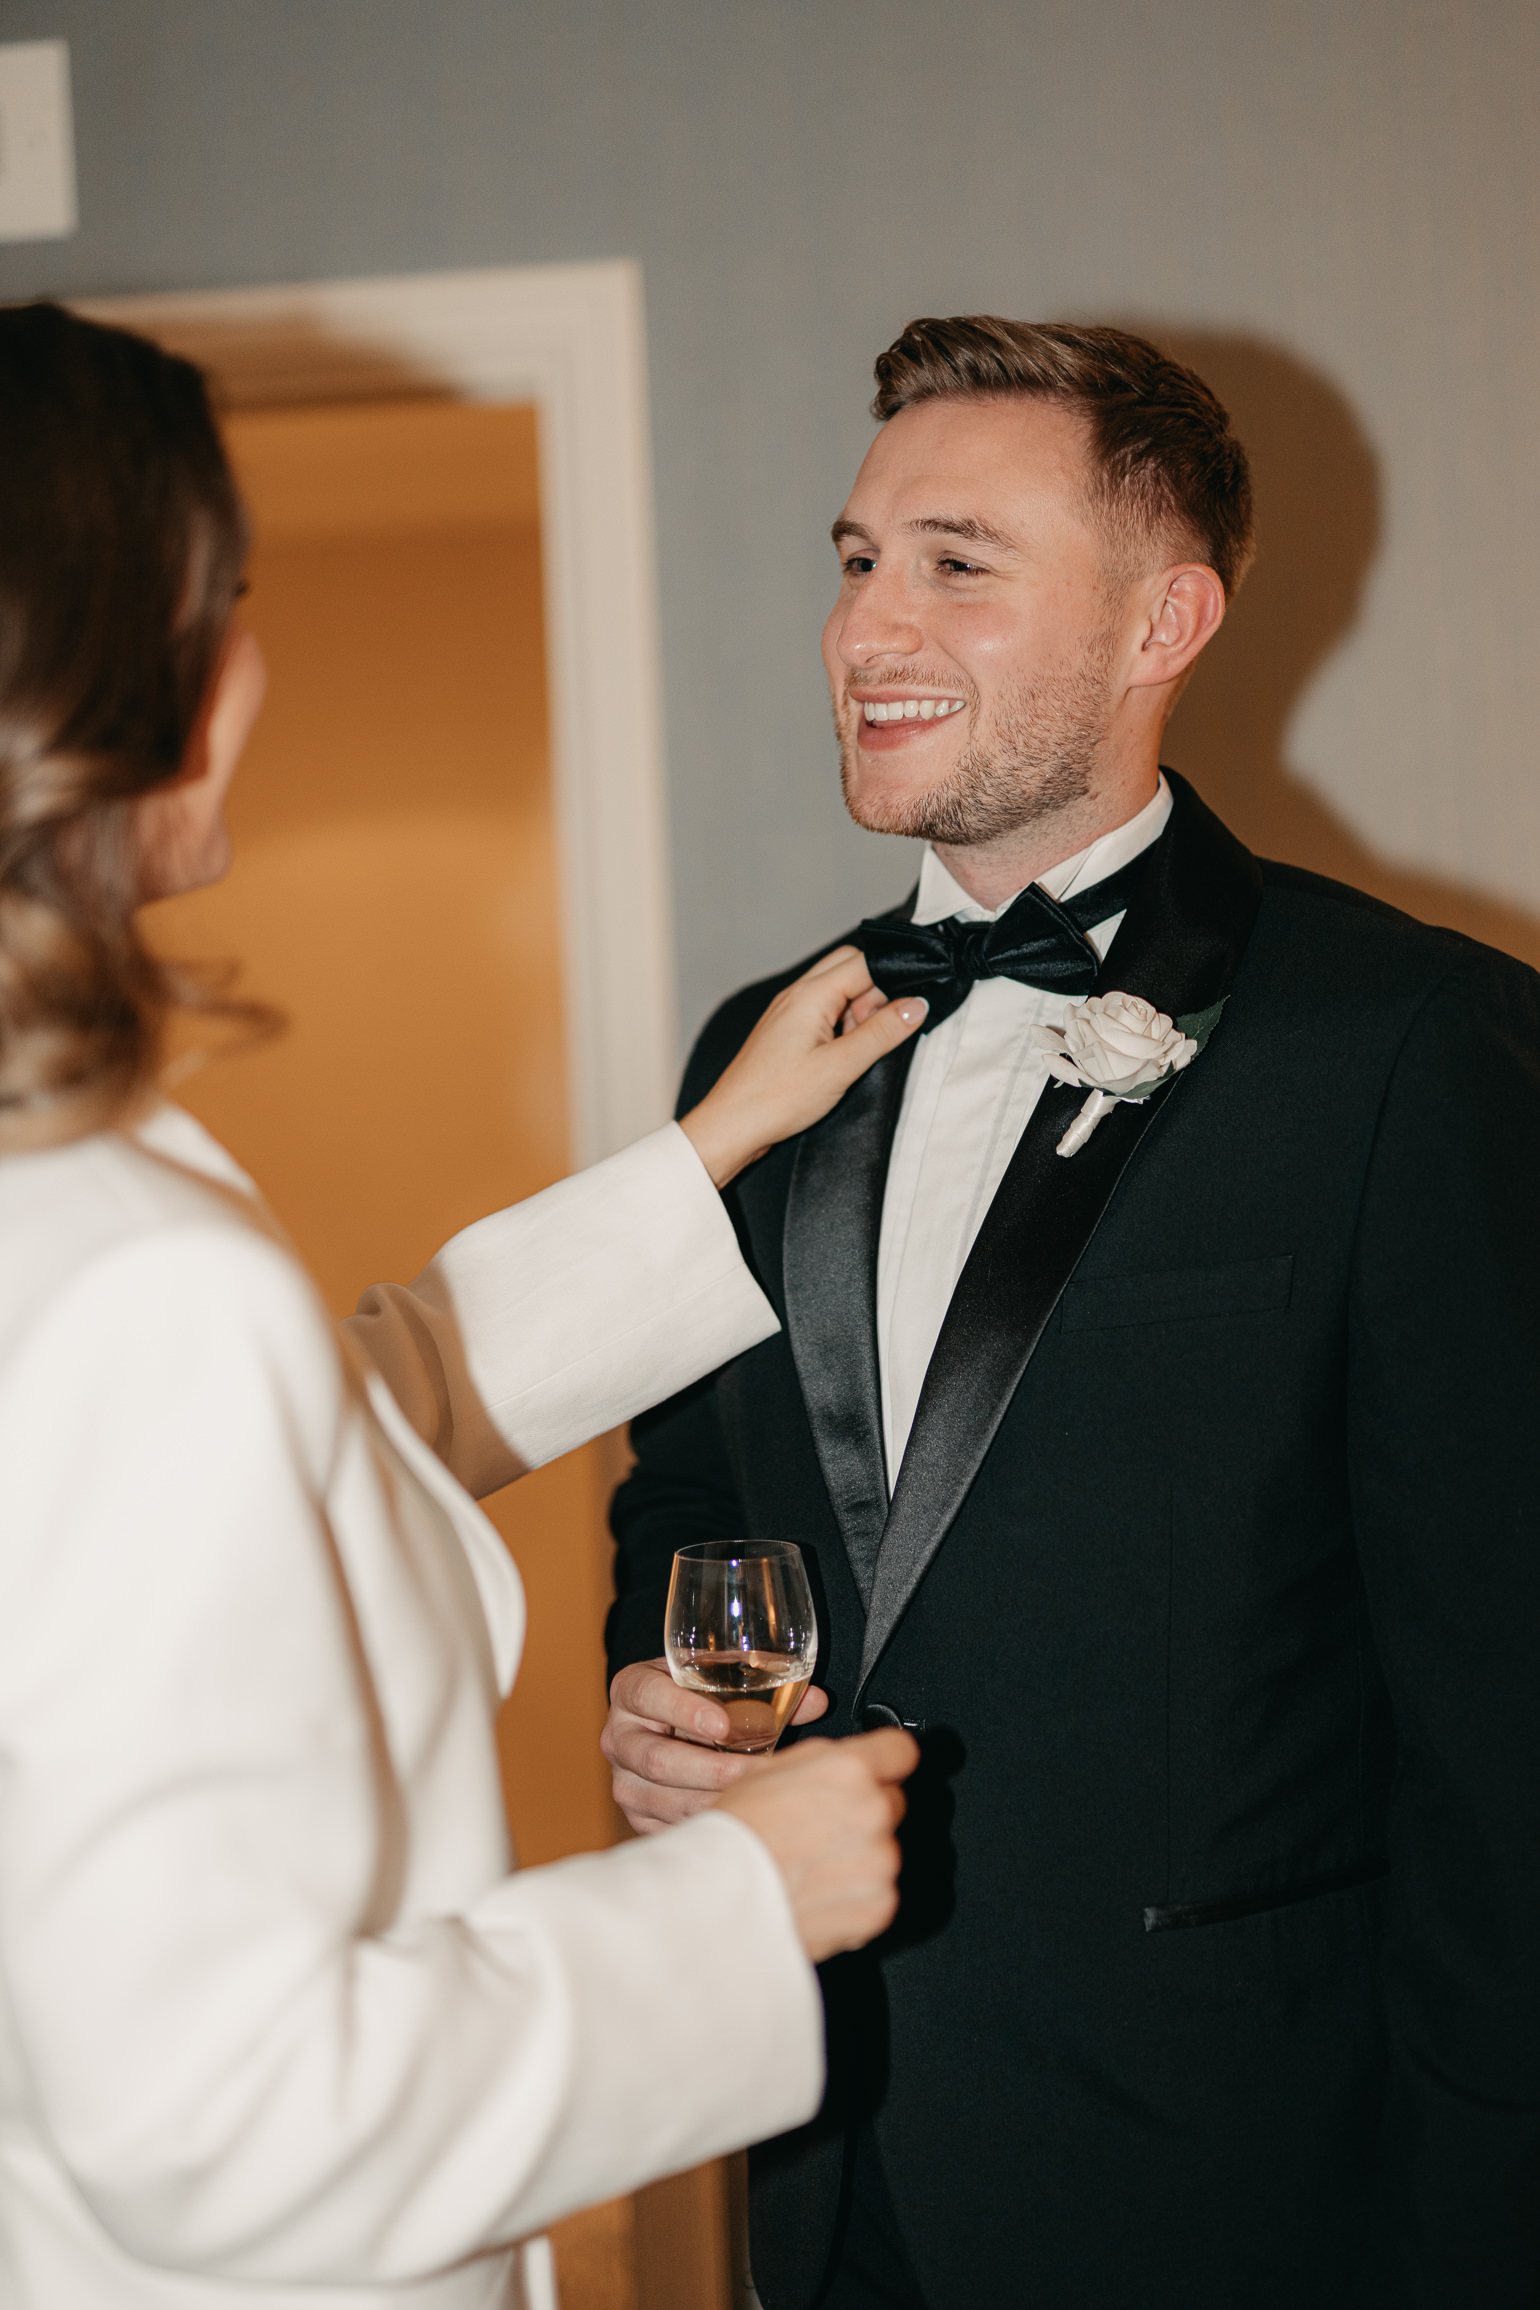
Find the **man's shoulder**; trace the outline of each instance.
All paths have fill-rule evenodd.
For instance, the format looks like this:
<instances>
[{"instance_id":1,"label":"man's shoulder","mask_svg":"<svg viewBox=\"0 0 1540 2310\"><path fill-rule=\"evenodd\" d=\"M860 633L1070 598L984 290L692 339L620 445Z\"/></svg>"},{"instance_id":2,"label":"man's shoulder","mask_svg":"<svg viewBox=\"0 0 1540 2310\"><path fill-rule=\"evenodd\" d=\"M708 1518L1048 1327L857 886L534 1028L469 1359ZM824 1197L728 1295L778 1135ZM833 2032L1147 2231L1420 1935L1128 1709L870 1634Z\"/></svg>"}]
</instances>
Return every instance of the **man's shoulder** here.
<instances>
[{"instance_id":1,"label":"man's shoulder","mask_svg":"<svg viewBox=\"0 0 1540 2310\"><path fill-rule=\"evenodd\" d=\"M1361 890L1289 863L1261 859L1262 906L1247 962L1297 979L1395 996L1426 993L1449 977L1540 996L1540 978L1526 963L1451 928L1429 923Z\"/></svg>"}]
</instances>

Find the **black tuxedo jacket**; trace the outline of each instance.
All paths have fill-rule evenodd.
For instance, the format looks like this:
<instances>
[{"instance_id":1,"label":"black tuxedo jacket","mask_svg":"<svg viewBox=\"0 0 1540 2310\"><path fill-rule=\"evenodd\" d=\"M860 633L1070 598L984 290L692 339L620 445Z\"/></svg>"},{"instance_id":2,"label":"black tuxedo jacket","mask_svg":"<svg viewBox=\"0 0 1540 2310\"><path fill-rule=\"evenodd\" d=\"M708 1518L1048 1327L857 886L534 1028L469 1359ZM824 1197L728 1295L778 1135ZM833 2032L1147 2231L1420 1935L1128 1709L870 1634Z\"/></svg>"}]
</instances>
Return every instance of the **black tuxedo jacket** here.
<instances>
[{"instance_id":1,"label":"black tuxedo jacket","mask_svg":"<svg viewBox=\"0 0 1540 2310\"><path fill-rule=\"evenodd\" d=\"M1540 979L1512 960L1298 870L1256 862L1176 778L1176 810L1146 865L1101 980L1184 1015L1226 998L1205 1052L1153 1099L1116 1107L1073 1159L1053 1152L1083 1094L1050 1085L1026 1130L952 1298L892 1500L884 1479L874 1318L874 1265L886 1165L909 1051L884 1060L826 1121L743 1176L730 1200L783 1332L635 1425L636 1469L617 1496L612 1665L658 1654L671 1552L689 1539L748 1534L798 1540L813 1564L834 1733L890 1714L923 1728L898 1923L876 1951L825 1968L831 2088L820 2118L754 2157L754 2273L767 2310L808 2310L829 2259L852 2120L868 2115L930 2310L1412 2310L1514 2310L1540 2302ZM731 999L702 1033L683 1097L700 1096L784 978Z\"/></svg>"}]
</instances>

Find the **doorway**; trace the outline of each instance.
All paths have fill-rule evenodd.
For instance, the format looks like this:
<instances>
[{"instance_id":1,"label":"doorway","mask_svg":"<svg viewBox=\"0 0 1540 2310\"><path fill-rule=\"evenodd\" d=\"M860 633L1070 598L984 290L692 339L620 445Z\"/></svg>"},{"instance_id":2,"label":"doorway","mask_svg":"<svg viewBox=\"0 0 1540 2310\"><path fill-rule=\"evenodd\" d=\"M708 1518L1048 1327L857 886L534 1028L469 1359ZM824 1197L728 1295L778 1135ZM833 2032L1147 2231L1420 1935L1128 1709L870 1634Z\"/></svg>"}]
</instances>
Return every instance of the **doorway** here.
<instances>
[{"instance_id":1,"label":"doorway","mask_svg":"<svg viewBox=\"0 0 1540 2310\"><path fill-rule=\"evenodd\" d=\"M226 435L255 526L247 614L269 662L269 697L230 802L237 863L225 883L158 910L160 938L185 954L240 957L244 985L285 1012L288 1028L275 1043L188 1075L176 1093L253 1173L339 1317L374 1277L409 1278L456 1229L561 1177L570 1167L556 829L549 766L536 415L530 406L478 407L428 399L233 414ZM518 1559L532 1602L529 1650L503 1724L510 1818L521 1857L535 1863L610 1842L615 1830L597 1738L603 1711L602 1622L608 1587L601 1448L588 1446L487 1504Z\"/></svg>"}]
</instances>

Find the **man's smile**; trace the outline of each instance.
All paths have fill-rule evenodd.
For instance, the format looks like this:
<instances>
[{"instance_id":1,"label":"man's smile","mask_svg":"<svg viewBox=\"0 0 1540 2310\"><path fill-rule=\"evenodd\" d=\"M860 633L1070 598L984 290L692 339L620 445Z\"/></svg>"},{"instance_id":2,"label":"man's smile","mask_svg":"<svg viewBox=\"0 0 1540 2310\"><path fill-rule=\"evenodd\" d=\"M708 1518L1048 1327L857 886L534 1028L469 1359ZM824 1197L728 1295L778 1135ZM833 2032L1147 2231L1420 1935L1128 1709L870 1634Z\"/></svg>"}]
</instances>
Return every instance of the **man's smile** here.
<instances>
[{"instance_id":1,"label":"man's smile","mask_svg":"<svg viewBox=\"0 0 1540 2310\"><path fill-rule=\"evenodd\" d=\"M909 698L900 700L880 701L861 701L865 722L876 723L903 720L942 718L962 709L962 699Z\"/></svg>"},{"instance_id":2,"label":"man's smile","mask_svg":"<svg viewBox=\"0 0 1540 2310\"><path fill-rule=\"evenodd\" d=\"M962 697L933 694L898 693L879 699L852 696L851 703L860 710L861 721L857 729L858 744L864 749L887 750L921 734L925 726L950 718L963 710L966 702Z\"/></svg>"}]
</instances>

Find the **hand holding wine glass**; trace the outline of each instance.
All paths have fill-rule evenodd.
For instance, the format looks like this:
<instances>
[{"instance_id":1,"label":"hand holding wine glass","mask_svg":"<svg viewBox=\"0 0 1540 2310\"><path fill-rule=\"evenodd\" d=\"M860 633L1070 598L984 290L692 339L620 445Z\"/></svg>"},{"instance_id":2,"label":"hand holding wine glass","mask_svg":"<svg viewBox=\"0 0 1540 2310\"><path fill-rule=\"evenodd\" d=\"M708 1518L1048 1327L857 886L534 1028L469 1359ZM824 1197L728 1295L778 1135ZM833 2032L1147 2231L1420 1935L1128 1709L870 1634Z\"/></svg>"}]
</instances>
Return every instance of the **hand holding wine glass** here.
<instances>
[{"instance_id":1,"label":"hand holding wine glass","mask_svg":"<svg viewBox=\"0 0 1540 2310\"><path fill-rule=\"evenodd\" d=\"M730 1724L725 1709L705 1695L676 1685L663 1656L622 1668L612 1680L609 1712L601 1738L600 1749L612 1768L612 1795L635 1833L651 1834L698 1813L744 1776L752 1760L714 1745L728 1735ZM810 1684L790 1720L794 1726L808 1726L827 1713L828 1696Z\"/></svg>"}]
</instances>

